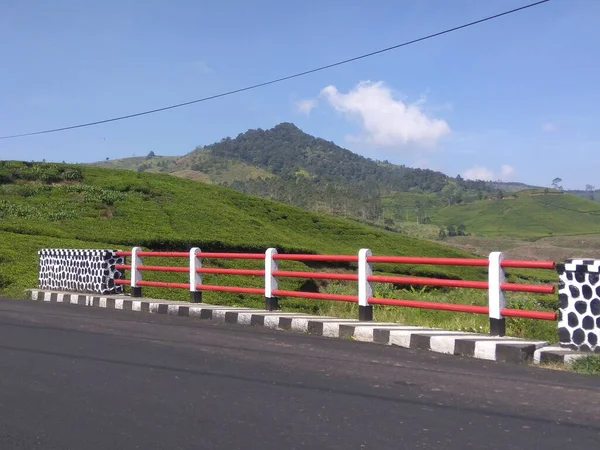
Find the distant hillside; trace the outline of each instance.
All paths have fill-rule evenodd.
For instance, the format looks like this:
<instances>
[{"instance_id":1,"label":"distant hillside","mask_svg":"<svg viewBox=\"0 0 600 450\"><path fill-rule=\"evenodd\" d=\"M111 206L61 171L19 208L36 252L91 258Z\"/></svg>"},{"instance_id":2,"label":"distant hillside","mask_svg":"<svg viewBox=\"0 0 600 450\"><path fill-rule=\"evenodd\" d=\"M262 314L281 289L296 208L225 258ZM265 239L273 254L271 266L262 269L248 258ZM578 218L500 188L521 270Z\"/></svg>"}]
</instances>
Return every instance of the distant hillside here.
<instances>
[{"instance_id":1,"label":"distant hillside","mask_svg":"<svg viewBox=\"0 0 600 450\"><path fill-rule=\"evenodd\" d=\"M544 189L544 187L529 185L525 183L517 182L509 182L491 181L487 183L487 184L494 189L499 189L505 192L509 193L521 191L531 189Z\"/></svg>"},{"instance_id":2,"label":"distant hillside","mask_svg":"<svg viewBox=\"0 0 600 450\"><path fill-rule=\"evenodd\" d=\"M94 163L101 167L117 167L143 171L170 173L174 175L229 187L242 192L257 195L312 210L370 221L377 221L382 213L382 197L398 192L416 192L437 193L453 203L471 199L491 197L498 194L484 182L452 178L440 172L423 169L416 169L368 159L342 148L331 142L306 134L291 123L282 123L269 130L250 130L233 138L225 138L217 143L197 149L185 156L164 158L150 155L146 158L132 158Z\"/></svg>"},{"instance_id":3,"label":"distant hillside","mask_svg":"<svg viewBox=\"0 0 600 450\"><path fill-rule=\"evenodd\" d=\"M432 214L432 219L435 223L444 224L463 224L467 232L491 236L522 237L538 237L556 235L570 235L600 233L600 204L574 195L563 193L547 193L543 190L524 190L500 200L477 201L467 204L455 205L435 210Z\"/></svg>"},{"instance_id":4,"label":"distant hillside","mask_svg":"<svg viewBox=\"0 0 600 450\"><path fill-rule=\"evenodd\" d=\"M579 196L583 198L597 202L600 202L600 190L596 190L593 189L589 190L571 190L567 191L568 193Z\"/></svg>"},{"instance_id":5,"label":"distant hillside","mask_svg":"<svg viewBox=\"0 0 600 450\"><path fill-rule=\"evenodd\" d=\"M561 191L514 182L467 181L458 176L454 178L432 170L416 169L362 157L331 142L306 134L291 123L282 123L269 130L250 130L233 138L225 138L214 144L198 148L185 156L175 157L148 156L95 163L99 167L123 168L140 172L164 173L231 188L235 190L311 210L341 217L352 218L411 235L433 239L448 234L468 234L497 235L505 232L512 236L547 236L551 234L591 233L597 231L595 219L585 218L572 226L562 215L567 211L525 200L537 193L541 195L565 194L561 201L573 211L579 211L581 198ZM551 218L557 215L557 220L539 222L540 217ZM509 201L518 206L506 211L505 206ZM515 216L515 220L506 221L506 214ZM592 193L586 192L588 199Z\"/></svg>"}]
</instances>

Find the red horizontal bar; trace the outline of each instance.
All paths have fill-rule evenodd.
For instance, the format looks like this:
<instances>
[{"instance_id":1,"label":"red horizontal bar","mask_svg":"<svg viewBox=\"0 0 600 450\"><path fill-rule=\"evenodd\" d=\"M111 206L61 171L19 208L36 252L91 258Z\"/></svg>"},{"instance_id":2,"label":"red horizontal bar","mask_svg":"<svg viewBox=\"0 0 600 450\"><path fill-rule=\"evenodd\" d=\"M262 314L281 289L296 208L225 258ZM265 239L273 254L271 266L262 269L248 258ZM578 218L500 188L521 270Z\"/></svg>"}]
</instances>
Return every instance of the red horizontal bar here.
<instances>
[{"instance_id":1,"label":"red horizontal bar","mask_svg":"<svg viewBox=\"0 0 600 450\"><path fill-rule=\"evenodd\" d=\"M273 294L277 296L290 297L295 297L312 299L331 300L337 301L356 302L358 301L358 297L349 295L329 294L306 292L295 291L277 290L273 290Z\"/></svg>"},{"instance_id":2,"label":"red horizontal bar","mask_svg":"<svg viewBox=\"0 0 600 450\"><path fill-rule=\"evenodd\" d=\"M445 303L429 302L413 300L390 299L376 298L369 298L368 301L371 304L411 307L415 308L448 311L482 314L489 314L489 307L485 306L466 305Z\"/></svg>"},{"instance_id":3,"label":"red horizontal bar","mask_svg":"<svg viewBox=\"0 0 600 450\"><path fill-rule=\"evenodd\" d=\"M146 251L142 251L137 253L138 256L143 257L189 257L189 252L164 252Z\"/></svg>"},{"instance_id":4,"label":"red horizontal bar","mask_svg":"<svg viewBox=\"0 0 600 450\"><path fill-rule=\"evenodd\" d=\"M147 271L170 272L185 272L189 273L189 269L188 267L166 266L150 266L140 265L137 269L141 271Z\"/></svg>"},{"instance_id":5,"label":"red horizontal bar","mask_svg":"<svg viewBox=\"0 0 600 450\"><path fill-rule=\"evenodd\" d=\"M347 262L358 262L358 256L350 255L326 255L304 254L275 254L272 259L279 260L308 261L312 261Z\"/></svg>"},{"instance_id":6,"label":"red horizontal bar","mask_svg":"<svg viewBox=\"0 0 600 450\"><path fill-rule=\"evenodd\" d=\"M240 253L206 252L199 252L195 255L200 258L230 259L253 259L257 260L264 259L265 255L261 253Z\"/></svg>"},{"instance_id":7,"label":"red horizontal bar","mask_svg":"<svg viewBox=\"0 0 600 450\"><path fill-rule=\"evenodd\" d=\"M414 277L378 276L367 276L368 281L376 282L406 284L433 286L479 289L488 289L489 285L487 281L451 280L430 278ZM506 291L551 294L555 292L555 287L551 285L535 285L512 283L501 283L501 289Z\"/></svg>"},{"instance_id":8,"label":"red horizontal bar","mask_svg":"<svg viewBox=\"0 0 600 450\"><path fill-rule=\"evenodd\" d=\"M173 283L169 282L149 281L143 281L141 280L137 282L138 287L139 286L158 287L168 288L172 288L189 289L190 285L187 283Z\"/></svg>"},{"instance_id":9,"label":"red horizontal bar","mask_svg":"<svg viewBox=\"0 0 600 450\"><path fill-rule=\"evenodd\" d=\"M487 259L448 258L411 257L401 256L370 256L366 258L368 262L379 263L390 263L413 264L444 265L476 266L488 266L489 263Z\"/></svg>"},{"instance_id":10,"label":"red horizontal bar","mask_svg":"<svg viewBox=\"0 0 600 450\"><path fill-rule=\"evenodd\" d=\"M132 252L130 251L118 251L114 254L117 256L131 256L132 254Z\"/></svg>"},{"instance_id":11,"label":"red horizontal bar","mask_svg":"<svg viewBox=\"0 0 600 450\"><path fill-rule=\"evenodd\" d=\"M119 264L114 267L118 270L129 270L131 269L131 265L125 264Z\"/></svg>"},{"instance_id":12,"label":"red horizontal bar","mask_svg":"<svg viewBox=\"0 0 600 450\"><path fill-rule=\"evenodd\" d=\"M123 285L130 285L130 280L122 279L117 279L113 281L116 283L114 284Z\"/></svg>"},{"instance_id":13,"label":"red horizontal bar","mask_svg":"<svg viewBox=\"0 0 600 450\"><path fill-rule=\"evenodd\" d=\"M502 260L501 266L503 267L533 269L544 269L555 270L555 263L552 261L543 261L521 260L507 260Z\"/></svg>"},{"instance_id":14,"label":"red horizontal bar","mask_svg":"<svg viewBox=\"0 0 600 450\"><path fill-rule=\"evenodd\" d=\"M537 293L544 294L551 294L555 293L555 285L532 285L528 284L508 283L501 283L501 289L506 291L519 292Z\"/></svg>"},{"instance_id":15,"label":"red horizontal bar","mask_svg":"<svg viewBox=\"0 0 600 450\"><path fill-rule=\"evenodd\" d=\"M508 317L516 317L533 319L554 321L557 320L557 314L554 312L535 311L512 309L505 308L501 310L501 315Z\"/></svg>"},{"instance_id":16,"label":"red horizontal bar","mask_svg":"<svg viewBox=\"0 0 600 450\"><path fill-rule=\"evenodd\" d=\"M257 270L235 269L231 269L209 268L199 268L195 271L198 273L219 274L226 275L236 275L259 276L264 276L265 272L264 270Z\"/></svg>"},{"instance_id":17,"label":"red horizontal bar","mask_svg":"<svg viewBox=\"0 0 600 450\"><path fill-rule=\"evenodd\" d=\"M357 281L359 277L355 274L330 273L320 272L311 272L289 271L273 271L273 276L299 278L326 279L336 280Z\"/></svg>"},{"instance_id":18,"label":"red horizontal bar","mask_svg":"<svg viewBox=\"0 0 600 450\"><path fill-rule=\"evenodd\" d=\"M195 289L202 291L216 291L227 292L240 293L251 294L264 295L264 289L260 288L250 288L227 286L203 285L197 285Z\"/></svg>"}]
</instances>

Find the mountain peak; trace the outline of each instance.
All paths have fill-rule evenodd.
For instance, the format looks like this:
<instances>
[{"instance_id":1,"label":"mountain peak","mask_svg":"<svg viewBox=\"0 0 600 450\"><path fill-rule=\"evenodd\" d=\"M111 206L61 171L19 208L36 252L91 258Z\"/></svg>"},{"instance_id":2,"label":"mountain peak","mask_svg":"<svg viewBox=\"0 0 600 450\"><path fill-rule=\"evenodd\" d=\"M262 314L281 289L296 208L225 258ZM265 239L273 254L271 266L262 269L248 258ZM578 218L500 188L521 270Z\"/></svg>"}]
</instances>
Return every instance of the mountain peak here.
<instances>
[{"instance_id":1,"label":"mountain peak","mask_svg":"<svg viewBox=\"0 0 600 450\"><path fill-rule=\"evenodd\" d=\"M276 125L271 129L274 130L280 130L301 131L294 123L288 122L283 122Z\"/></svg>"}]
</instances>

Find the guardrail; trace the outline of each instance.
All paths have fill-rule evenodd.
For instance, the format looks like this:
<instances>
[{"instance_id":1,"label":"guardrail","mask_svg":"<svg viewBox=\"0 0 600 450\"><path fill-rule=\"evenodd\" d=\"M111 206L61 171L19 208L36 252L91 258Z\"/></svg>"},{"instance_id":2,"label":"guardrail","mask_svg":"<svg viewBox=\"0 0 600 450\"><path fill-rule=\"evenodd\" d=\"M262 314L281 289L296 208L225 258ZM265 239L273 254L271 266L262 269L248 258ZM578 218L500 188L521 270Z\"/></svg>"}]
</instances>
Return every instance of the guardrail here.
<instances>
[{"instance_id":1,"label":"guardrail","mask_svg":"<svg viewBox=\"0 0 600 450\"><path fill-rule=\"evenodd\" d=\"M504 291L549 294L555 293L555 286L505 282L504 268L539 269L555 270L555 262L549 261L507 260L501 252L492 252L487 259L407 257L393 256L374 256L369 249L362 249L355 255L278 254L276 249L270 248L264 253L231 253L203 252L198 248L193 248L188 252L163 252L143 251L137 246L130 251L118 251L115 255L130 258L130 264L116 264L116 269L130 271L130 279L116 279L115 284L130 286L132 297L142 297L142 286L190 290L190 302L202 302L202 291L213 291L260 295L265 296L265 308L270 311L279 309L279 297L290 297L359 303L359 321L369 321L373 320L373 305L384 305L481 314L488 314L490 322L490 335L505 336L505 316L554 321L558 318L556 312L522 310L505 308ZM488 306L480 306L399 299L375 298L373 294L373 283L386 283L488 290ZM373 263L389 264L440 265L488 267L488 281L453 280L419 277L373 275ZM284 277L352 281L358 283L357 295L347 295L281 290L278 285L278 279ZM307 262L311 261L356 263L358 267L357 273L343 273L292 271L279 270L278 261L290 261ZM264 288L212 285L202 283L202 274L213 274L264 277ZM264 261L264 269L239 269L207 268L202 266L203 259L238 259ZM188 283L180 283L142 280L143 271L172 272L188 273L189 279ZM144 265L142 260L147 257L189 258L189 267Z\"/></svg>"}]
</instances>

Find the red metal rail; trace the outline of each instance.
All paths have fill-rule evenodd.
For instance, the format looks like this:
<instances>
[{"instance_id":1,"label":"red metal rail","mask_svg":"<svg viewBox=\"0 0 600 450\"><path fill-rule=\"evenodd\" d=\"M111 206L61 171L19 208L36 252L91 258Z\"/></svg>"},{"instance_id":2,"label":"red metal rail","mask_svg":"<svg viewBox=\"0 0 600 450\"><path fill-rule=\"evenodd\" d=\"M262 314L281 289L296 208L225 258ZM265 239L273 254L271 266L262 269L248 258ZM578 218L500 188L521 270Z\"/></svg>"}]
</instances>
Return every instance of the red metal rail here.
<instances>
[{"instance_id":1,"label":"red metal rail","mask_svg":"<svg viewBox=\"0 0 600 450\"><path fill-rule=\"evenodd\" d=\"M189 283L177 283L169 282L151 281L147 281L141 280L136 282L138 286L159 287L166 288L170 288L189 289L190 287Z\"/></svg>"},{"instance_id":2,"label":"red metal rail","mask_svg":"<svg viewBox=\"0 0 600 450\"><path fill-rule=\"evenodd\" d=\"M272 259L279 260L308 261L314 261L337 262L358 262L358 256L350 255L326 255L304 254L275 254Z\"/></svg>"},{"instance_id":3,"label":"red metal rail","mask_svg":"<svg viewBox=\"0 0 600 450\"><path fill-rule=\"evenodd\" d=\"M189 257L189 252L166 252L146 251L141 251L136 254L140 257L166 257L185 258Z\"/></svg>"},{"instance_id":4,"label":"red metal rail","mask_svg":"<svg viewBox=\"0 0 600 450\"><path fill-rule=\"evenodd\" d=\"M489 314L489 306L466 305L445 303L429 302L414 300L388 299L375 298L369 298L369 303L374 304L394 306L400 306L417 308L468 313L483 314ZM549 312L522 310L503 308L501 311L502 315L508 317L516 317L543 320L555 321L558 315L553 312Z\"/></svg>"},{"instance_id":5,"label":"red metal rail","mask_svg":"<svg viewBox=\"0 0 600 450\"><path fill-rule=\"evenodd\" d=\"M508 317L515 317L533 319L553 321L557 320L557 313L553 312L534 311L526 310L514 309L504 308L500 311L502 315Z\"/></svg>"},{"instance_id":6,"label":"red metal rail","mask_svg":"<svg viewBox=\"0 0 600 450\"><path fill-rule=\"evenodd\" d=\"M351 302L357 302L359 297L350 295L329 294L306 292L293 291L281 290L273 290L273 294L277 296L288 297L295 297L311 299L329 300Z\"/></svg>"},{"instance_id":7,"label":"red metal rail","mask_svg":"<svg viewBox=\"0 0 600 450\"><path fill-rule=\"evenodd\" d=\"M140 271L148 271L171 272L184 272L189 273L189 268L187 267L175 266L151 266L141 265L136 268Z\"/></svg>"},{"instance_id":8,"label":"red metal rail","mask_svg":"<svg viewBox=\"0 0 600 450\"><path fill-rule=\"evenodd\" d=\"M204 258L227 259L248 259L261 260L265 258L265 254L259 253L234 253L212 252L199 252L195 254L199 258Z\"/></svg>"},{"instance_id":9,"label":"red metal rail","mask_svg":"<svg viewBox=\"0 0 600 450\"><path fill-rule=\"evenodd\" d=\"M504 268L512 268L535 269L541 269L554 270L556 267L555 262L551 261L542 261L520 260L507 260L509 259L501 261L501 266Z\"/></svg>"},{"instance_id":10,"label":"red metal rail","mask_svg":"<svg viewBox=\"0 0 600 450\"><path fill-rule=\"evenodd\" d=\"M440 258L418 257L386 256L371 256L367 257L367 262L378 263L418 264L431 265L448 265L485 267L489 265L489 261L485 259L453 258ZM506 260L503 260L500 265L505 268L518 268L541 269L547 269L551 270L555 269L555 263L551 261Z\"/></svg>"},{"instance_id":11,"label":"red metal rail","mask_svg":"<svg viewBox=\"0 0 600 450\"><path fill-rule=\"evenodd\" d=\"M478 289L488 289L490 284L486 281L452 280L431 278L411 277L383 276L372 275L367 277L368 281L384 283L410 284L417 285L463 288ZM536 285L512 283L502 283L501 288L506 291L551 294L555 292L555 287L551 285Z\"/></svg>"},{"instance_id":12,"label":"red metal rail","mask_svg":"<svg viewBox=\"0 0 600 450\"><path fill-rule=\"evenodd\" d=\"M354 274L331 273L321 272L311 272L289 271L273 271L273 276L280 277L302 278L323 279L337 280L356 281L358 280L358 275Z\"/></svg>"},{"instance_id":13,"label":"red metal rail","mask_svg":"<svg viewBox=\"0 0 600 450\"><path fill-rule=\"evenodd\" d=\"M198 273L216 274L227 275L235 275L256 276L264 276L265 272L264 270L235 269L208 268L199 268L195 270Z\"/></svg>"},{"instance_id":14,"label":"red metal rail","mask_svg":"<svg viewBox=\"0 0 600 450\"><path fill-rule=\"evenodd\" d=\"M490 262L486 259L449 258L412 257L396 256L370 256L366 258L368 262L377 263L387 263L410 264L444 265L471 266L488 266Z\"/></svg>"}]
</instances>

